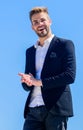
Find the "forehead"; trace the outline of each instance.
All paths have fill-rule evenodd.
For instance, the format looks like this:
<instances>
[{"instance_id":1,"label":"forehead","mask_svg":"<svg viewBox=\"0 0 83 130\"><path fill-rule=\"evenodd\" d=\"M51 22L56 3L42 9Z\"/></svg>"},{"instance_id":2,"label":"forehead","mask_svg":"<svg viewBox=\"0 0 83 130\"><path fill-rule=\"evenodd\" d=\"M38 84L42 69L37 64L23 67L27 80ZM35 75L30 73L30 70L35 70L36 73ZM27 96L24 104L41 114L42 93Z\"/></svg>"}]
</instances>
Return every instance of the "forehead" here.
<instances>
[{"instance_id":1,"label":"forehead","mask_svg":"<svg viewBox=\"0 0 83 130\"><path fill-rule=\"evenodd\" d=\"M35 14L34 14L31 19L32 19L32 21L43 18L48 19L49 18L47 13L43 12Z\"/></svg>"}]
</instances>

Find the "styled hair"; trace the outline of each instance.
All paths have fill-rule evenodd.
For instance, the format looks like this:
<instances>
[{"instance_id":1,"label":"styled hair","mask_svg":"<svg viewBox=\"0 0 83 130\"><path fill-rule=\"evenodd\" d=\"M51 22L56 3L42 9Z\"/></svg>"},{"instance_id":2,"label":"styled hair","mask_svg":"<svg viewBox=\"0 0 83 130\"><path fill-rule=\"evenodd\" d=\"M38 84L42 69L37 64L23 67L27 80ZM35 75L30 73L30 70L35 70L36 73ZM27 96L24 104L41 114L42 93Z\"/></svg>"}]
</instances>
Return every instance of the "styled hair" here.
<instances>
[{"instance_id":1,"label":"styled hair","mask_svg":"<svg viewBox=\"0 0 83 130\"><path fill-rule=\"evenodd\" d=\"M35 14L39 13L44 12L48 14L48 9L45 7L36 7L32 8L32 9L29 13L29 17L31 21L32 16Z\"/></svg>"}]
</instances>

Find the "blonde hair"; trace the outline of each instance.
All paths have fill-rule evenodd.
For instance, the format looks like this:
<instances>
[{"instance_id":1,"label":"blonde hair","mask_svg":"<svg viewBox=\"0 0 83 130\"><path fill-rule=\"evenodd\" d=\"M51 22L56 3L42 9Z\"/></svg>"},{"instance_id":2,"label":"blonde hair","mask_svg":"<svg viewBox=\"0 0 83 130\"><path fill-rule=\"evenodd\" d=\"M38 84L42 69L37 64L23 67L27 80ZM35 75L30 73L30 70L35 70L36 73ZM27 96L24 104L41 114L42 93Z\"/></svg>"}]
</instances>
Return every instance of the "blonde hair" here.
<instances>
[{"instance_id":1,"label":"blonde hair","mask_svg":"<svg viewBox=\"0 0 83 130\"><path fill-rule=\"evenodd\" d=\"M35 14L39 13L44 12L48 14L48 9L45 7L34 7L36 8L32 8L32 9L29 13L29 17L31 21L32 16Z\"/></svg>"}]
</instances>

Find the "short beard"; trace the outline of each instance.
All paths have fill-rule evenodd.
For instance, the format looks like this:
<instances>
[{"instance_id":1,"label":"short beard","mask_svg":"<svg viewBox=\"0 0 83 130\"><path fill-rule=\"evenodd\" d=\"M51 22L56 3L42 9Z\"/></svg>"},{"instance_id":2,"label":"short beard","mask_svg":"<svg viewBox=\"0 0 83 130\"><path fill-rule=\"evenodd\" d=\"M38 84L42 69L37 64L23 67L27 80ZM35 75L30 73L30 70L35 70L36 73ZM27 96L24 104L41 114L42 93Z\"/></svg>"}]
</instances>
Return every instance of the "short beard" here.
<instances>
[{"instance_id":1,"label":"short beard","mask_svg":"<svg viewBox=\"0 0 83 130\"><path fill-rule=\"evenodd\" d=\"M39 33L36 32L36 34L40 37L46 37L48 35L49 31L49 29L46 29L46 32L44 34L43 32Z\"/></svg>"}]
</instances>

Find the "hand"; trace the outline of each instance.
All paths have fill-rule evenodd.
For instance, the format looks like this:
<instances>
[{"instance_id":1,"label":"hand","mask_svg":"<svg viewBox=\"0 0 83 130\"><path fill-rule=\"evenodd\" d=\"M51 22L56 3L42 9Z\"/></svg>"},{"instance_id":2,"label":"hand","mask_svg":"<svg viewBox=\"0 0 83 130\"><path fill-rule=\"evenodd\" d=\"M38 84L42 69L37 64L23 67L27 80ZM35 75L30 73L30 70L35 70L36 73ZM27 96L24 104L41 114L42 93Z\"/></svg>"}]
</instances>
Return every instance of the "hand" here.
<instances>
[{"instance_id":1,"label":"hand","mask_svg":"<svg viewBox=\"0 0 83 130\"><path fill-rule=\"evenodd\" d=\"M42 81L35 78L34 77L30 72L29 74L31 77L30 78L32 82L32 85L39 87L42 86Z\"/></svg>"},{"instance_id":2,"label":"hand","mask_svg":"<svg viewBox=\"0 0 83 130\"><path fill-rule=\"evenodd\" d=\"M42 87L42 83L41 80L38 80L35 78L34 77L31 73L27 74L21 73L17 74L22 77L21 80L22 83L26 83L28 86L32 86L32 85L40 87L41 85Z\"/></svg>"},{"instance_id":3,"label":"hand","mask_svg":"<svg viewBox=\"0 0 83 130\"><path fill-rule=\"evenodd\" d=\"M19 73L18 74L20 77L21 75L21 82L27 84L28 86L32 86L32 81L30 79L31 76L29 74Z\"/></svg>"}]
</instances>

